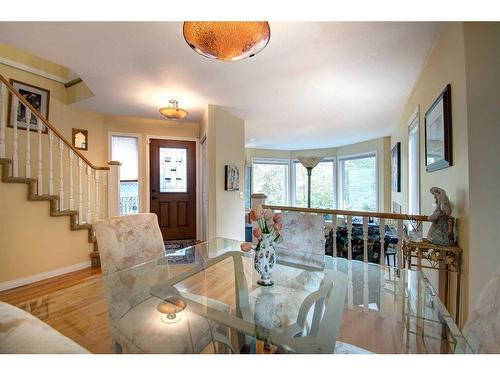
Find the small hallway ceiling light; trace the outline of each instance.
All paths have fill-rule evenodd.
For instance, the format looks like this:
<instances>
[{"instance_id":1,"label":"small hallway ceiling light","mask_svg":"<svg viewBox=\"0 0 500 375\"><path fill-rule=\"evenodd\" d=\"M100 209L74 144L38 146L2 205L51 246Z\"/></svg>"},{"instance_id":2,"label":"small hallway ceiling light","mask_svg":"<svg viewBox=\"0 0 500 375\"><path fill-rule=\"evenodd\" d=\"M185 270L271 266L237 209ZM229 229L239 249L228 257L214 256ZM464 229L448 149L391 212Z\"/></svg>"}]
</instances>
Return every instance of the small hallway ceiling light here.
<instances>
[{"instance_id":1,"label":"small hallway ceiling light","mask_svg":"<svg viewBox=\"0 0 500 375\"><path fill-rule=\"evenodd\" d=\"M169 106L165 107L159 109L159 112L166 117L171 120L178 120L183 118L187 116L189 112L184 109L178 107L178 101L173 99L169 101Z\"/></svg>"},{"instance_id":2,"label":"small hallway ceiling light","mask_svg":"<svg viewBox=\"0 0 500 375\"><path fill-rule=\"evenodd\" d=\"M268 22L262 21L251 22L239 21L235 21L229 22L225 21L213 22L205 21L191 22L184 22L183 29L184 38L190 47L197 52L202 55L209 58L227 61L236 61L251 57L263 50L270 40L270 28Z\"/></svg>"}]
</instances>

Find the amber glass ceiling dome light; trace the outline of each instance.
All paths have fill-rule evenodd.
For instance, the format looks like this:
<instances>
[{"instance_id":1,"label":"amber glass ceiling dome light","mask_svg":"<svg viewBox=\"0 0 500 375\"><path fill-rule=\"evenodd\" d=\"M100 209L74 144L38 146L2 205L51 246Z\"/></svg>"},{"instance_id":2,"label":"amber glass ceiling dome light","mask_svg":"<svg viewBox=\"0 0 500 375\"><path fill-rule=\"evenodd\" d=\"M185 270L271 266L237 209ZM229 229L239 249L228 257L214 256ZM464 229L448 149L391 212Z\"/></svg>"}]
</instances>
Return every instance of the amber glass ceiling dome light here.
<instances>
[{"instance_id":1,"label":"amber glass ceiling dome light","mask_svg":"<svg viewBox=\"0 0 500 375\"><path fill-rule=\"evenodd\" d=\"M268 22L251 22L239 21L229 22L225 21L213 22L204 21L196 22L184 22L183 31L184 37L189 46L197 52L202 55L209 58L227 61L236 61L251 57L263 50L270 40L270 28Z\"/></svg>"},{"instance_id":2,"label":"amber glass ceiling dome light","mask_svg":"<svg viewBox=\"0 0 500 375\"><path fill-rule=\"evenodd\" d=\"M188 111L178 107L178 101L176 100L171 100L170 99L168 107L160 108L159 111L160 113L169 119L174 120L178 120L183 118L187 116L188 115Z\"/></svg>"}]
</instances>

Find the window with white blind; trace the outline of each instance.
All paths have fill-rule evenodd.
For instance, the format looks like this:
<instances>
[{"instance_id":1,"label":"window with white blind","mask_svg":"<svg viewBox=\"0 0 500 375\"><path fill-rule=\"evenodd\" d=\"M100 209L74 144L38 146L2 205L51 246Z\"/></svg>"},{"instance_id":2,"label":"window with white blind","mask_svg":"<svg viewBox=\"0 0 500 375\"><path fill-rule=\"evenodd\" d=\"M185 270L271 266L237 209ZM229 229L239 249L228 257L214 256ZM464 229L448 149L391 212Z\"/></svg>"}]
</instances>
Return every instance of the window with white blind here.
<instances>
[{"instance_id":1,"label":"window with white blind","mask_svg":"<svg viewBox=\"0 0 500 375\"><path fill-rule=\"evenodd\" d=\"M344 157L339 160L340 183L339 200L342 209L349 210L372 211L377 211L378 207L377 174L377 162L375 153L366 154L349 157Z\"/></svg>"},{"instance_id":2,"label":"window with white blind","mask_svg":"<svg viewBox=\"0 0 500 375\"><path fill-rule=\"evenodd\" d=\"M253 159L252 166L252 192L259 193L263 193L267 195L266 203L272 205L288 205L289 199L289 159Z\"/></svg>"},{"instance_id":3,"label":"window with white blind","mask_svg":"<svg viewBox=\"0 0 500 375\"><path fill-rule=\"evenodd\" d=\"M139 143L137 137L130 136L112 135L111 142L111 159L121 163L120 172L120 215L126 215L139 213Z\"/></svg>"},{"instance_id":4,"label":"window with white blind","mask_svg":"<svg viewBox=\"0 0 500 375\"><path fill-rule=\"evenodd\" d=\"M420 167L419 160L420 156L419 147L419 125L418 110L409 125L408 142L408 184L409 189L408 193L409 203L409 214L416 215L420 214Z\"/></svg>"}]
</instances>

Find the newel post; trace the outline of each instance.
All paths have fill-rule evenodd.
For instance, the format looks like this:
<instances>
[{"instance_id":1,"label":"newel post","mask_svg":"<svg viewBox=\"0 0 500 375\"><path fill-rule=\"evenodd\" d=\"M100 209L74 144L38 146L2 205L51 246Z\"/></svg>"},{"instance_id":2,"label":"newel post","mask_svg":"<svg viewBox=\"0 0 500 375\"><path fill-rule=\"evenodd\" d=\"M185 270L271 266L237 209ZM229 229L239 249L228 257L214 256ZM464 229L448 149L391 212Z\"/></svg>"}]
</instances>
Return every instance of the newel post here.
<instances>
[{"instance_id":1,"label":"newel post","mask_svg":"<svg viewBox=\"0 0 500 375\"><path fill-rule=\"evenodd\" d=\"M109 168L108 175L107 191L108 199L107 198L108 205L108 217L119 216L120 214L120 169L121 163L117 161L111 161L108 163L110 170Z\"/></svg>"},{"instance_id":2,"label":"newel post","mask_svg":"<svg viewBox=\"0 0 500 375\"><path fill-rule=\"evenodd\" d=\"M262 193L253 193L255 194L251 194L251 207L254 208L258 205L265 205L265 201L267 197L268 196Z\"/></svg>"}]
</instances>

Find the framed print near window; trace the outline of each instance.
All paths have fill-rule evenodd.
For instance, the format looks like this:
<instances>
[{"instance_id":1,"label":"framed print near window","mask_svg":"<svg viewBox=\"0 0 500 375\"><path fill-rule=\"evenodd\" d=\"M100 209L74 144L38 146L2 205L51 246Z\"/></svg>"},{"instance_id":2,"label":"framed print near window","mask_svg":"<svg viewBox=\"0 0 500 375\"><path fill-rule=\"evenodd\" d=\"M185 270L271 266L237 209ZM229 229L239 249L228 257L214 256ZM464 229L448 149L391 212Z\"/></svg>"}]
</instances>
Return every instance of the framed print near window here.
<instances>
[{"instance_id":1,"label":"framed print near window","mask_svg":"<svg viewBox=\"0 0 500 375\"><path fill-rule=\"evenodd\" d=\"M42 88L18 81L11 79L10 82L14 87L44 118L48 120L49 112L50 91ZM17 114L14 114L13 98L11 93L9 99L9 113L8 126L13 127L15 116L17 116L17 125L18 129L27 129L27 121L30 120L30 130L34 131L38 131L38 126L42 126L42 132L47 134L47 128L41 121L36 119L34 114L31 115L31 119L26 119L26 107L19 100L19 105L17 110Z\"/></svg>"},{"instance_id":2,"label":"framed print near window","mask_svg":"<svg viewBox=\"0 0 500 375\"><path fill-rule=\"evenodd\" d=\"M239 169L237 166L231 165L226 165L225 168L225 190L228 191L238 191L239 189Z\"/></svg>"},{"instance_id":3,"label":"framed print near window","mask_svg":"<svg viewBox=\"0 0 500 375\"><path fill-rule=\"evenodd\" d=\"M75 148L81 150L88 150L88 131L84 129L79 129L73 128L72 131L72 143Z\"/></svg>"},{"instance_id":4,"label":"framed print near window","mask_svg":"<svg viewBox=\"0 0 500 375\"><path fill-rule=\"evenodd\" d=\"M425 151L426 171L430 172L446 168L452 165L452 149L451 126L451 87L449 83L444 90L434 102L425 115Z\"/></svg>"},{"instance_id":5,"label":"framed print near window","mask_svg":"<svg viewBox=\"0 0 500 375\"><path fill-rule=\"evenodd\" d=\"M391 183L392 191L397 192L401 192L401 143L398 141L392 149L391 154Z\"/></svg>"}]
</instances>

